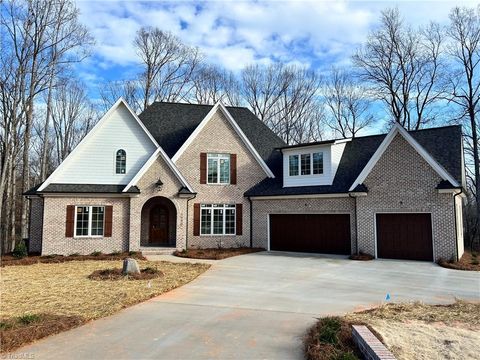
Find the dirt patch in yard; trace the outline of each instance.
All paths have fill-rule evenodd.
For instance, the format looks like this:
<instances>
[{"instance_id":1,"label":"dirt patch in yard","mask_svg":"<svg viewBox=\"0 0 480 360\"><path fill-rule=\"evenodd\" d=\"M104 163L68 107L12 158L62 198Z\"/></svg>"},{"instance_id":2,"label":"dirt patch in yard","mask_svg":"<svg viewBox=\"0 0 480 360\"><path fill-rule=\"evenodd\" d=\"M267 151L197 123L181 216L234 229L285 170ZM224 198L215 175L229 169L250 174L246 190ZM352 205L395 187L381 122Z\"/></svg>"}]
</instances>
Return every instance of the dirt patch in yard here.
<instances>
[{"instance_id":1,"label":"dirt patch in yard","mask_svg":"<svg viewBox=\"0 0 480 360\"><path fill-rule=\"evenodd\" d=\"M163 276L163 273L157 269L152 267L148 267L140 270L140 273L136 274L123 275L122 269L109 269L97 270L88 276L89 279L94 280L119 280L123 279L132 280L148 280Z\"/></svg>"},{"instance_id":2,"label":"dirt patch in yard","mask_svg":"<svg viewBox=\"0 0 480 360\"><path fill-rule=\"evenodd\" d=\"M125 278L114 281L92 281L87 277L94 272L101 270L121 267L121 260L111 261L74 261L59 263L38 263L26 266L9 266L2 268L1 286L2 298L0 309L0 319L6 323L16 323L18 318L27 316L40 317L40 321L32 321L38 326L42 325L44 321L52 321L49 315L66 322L65 328L60 324L42 327L35 333L39 335L32 339L26 330L18 330L16 341L9 346L19 346L39 338L65 330L73 323L77 325L90 320L110 315L124 308L161 294L183 285L191 281L210 267L206 264L178 263L139 261L139 266L144 269L149 267L158 269L164 275L148 280L131 281ZM10 351L14 348L5 349L3 343L3 336L0 351ZM6 325L1 331L12 331L13 327Z\"/></svg>"},{"instance_id":3,"label":"dirt patch in yard","mask_svg":"<svg viewBox=\"0 0 480 360\"><path fill-rule=\"evenodd\" d=\"M180 251L175 251L173 255L180 257L198 259L221 260L230 257L252 253L256 252L265 251L265 249L261 248L248 248L242 247L240 248L219 248L197 249L191 249Z\"/></svg>"},{"instance_id":4,"label":"dirt patch in yard","mask_svg":"<svg viewBox=\"0 0 480 360\"><path fill-rule=\"evenodd\" d=\"M147 260L140 252L121 252L108 254L104 254L100 252L95 252L89 255L81 255L73 254L68 256L56 255L52 255L42 256L36 255L20 258L15 257L10 254L1 256L0 260L0 264L3 268L4 266L25 265L31 265L41 263L51 264L52 263L61 263L73 261L79 261L96 260L100 261L113 260L122 260L129 257L139 260Z\"/></svg>"},{"instance_id":5,"label":"dirt patch in yard","mask_svg":"<svg viewBox=\"0 0 480 360\"><path fill-rule=\"evenodd\" d=\"M360 322L367 323L381 336L384 343L398 359L465 359L478 357L478 350L480 346L480 303L458 301L453 304L447 305L428 305L421 303L387 304L377 308L357 313L347 314L344 318L350 322Z\"/></svg>"},{"instance_id":6,"label":"dirt patch in yard","mask_svg":"<svg viewBox=\"0 0 480 360\"><path fill-rule=\"evenodd\" d=\"M443 267L457 270L476 271L480 271L480 256L478 252L473 252L465 251L463 255L460 260L456 262L452 260L450 261L442 259L437 263Z\"/></svg>"},{"instance_id":7,"label":"dirt patch in yard","mask_svg":"<svg viewBox=\"0 0 480 360\"><path fill-rule=\"evenodd\" d=\"M56 334L78 326L84 323L84 318L77 316L54 315L48 314L41 314L37 315L25 315L20 317L0 320L0 349L2 353L11 351L23 345L53 334Z\"/></svg>"}]
</instances>

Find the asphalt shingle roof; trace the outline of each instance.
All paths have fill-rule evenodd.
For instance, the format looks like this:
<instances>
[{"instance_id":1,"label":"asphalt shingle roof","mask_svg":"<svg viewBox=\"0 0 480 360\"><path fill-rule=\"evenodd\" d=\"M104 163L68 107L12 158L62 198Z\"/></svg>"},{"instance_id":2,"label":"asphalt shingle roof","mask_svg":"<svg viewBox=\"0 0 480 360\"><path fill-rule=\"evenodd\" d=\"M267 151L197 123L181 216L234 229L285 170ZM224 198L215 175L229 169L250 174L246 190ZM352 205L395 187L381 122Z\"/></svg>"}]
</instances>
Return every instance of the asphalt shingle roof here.
<instances>
[{"instance_id":1,"label":"asphalt shingle roof","mask_svg":"<svg viewBox=\"0 0 480 360\"><path fill-rule=\"evenodd\" d=\"M155 102L146 109L139 117L152 135L164 150L168 156L173 157L174 155L183 144L212 108L212 105L203 105L176 103L160 102ZM281 165L282 157L280 151L275 149L287 145L278 137L260 120L248 109L243 107L227 107L227 109L254 147L260 156L274 173L281 172Z\"/></svg>"},{"instance_id":2,"label":"asphalt shingle roof","mask_svg":"<svg viewBox=\"0 0 480 360\"><path fill-rule=\"evenodd\" d=\"M125 187L125 185L92 184L64 184L57 183L53 184L50 184L41 191L39 193L37 189L42 185L40 184L36 186L24 193L24 195L31 195L49 193L121 193ZM140 193L139 189L135 186L131 186L126 193Z\"/></svg>"},{"instance_id":3,"label":"asphalt shingle roof","mask_svg":"<svg viewBox=\"0 0 480 360\"><path fill-rule=\"evenodd\" d=\"M386 134L358 137L347 143L338 168L332 185L293 187L283 188L283 179L280 175L273 179L267 178L247 191L244 196L270 196L293 195L325 194L330 193L347 193L350 187L385 138ZM441 165L460 183L462 182L462 139L461 126L448 126L444 127L427 129L409 132L432 156Z\"/></svg>"}]
</instances>

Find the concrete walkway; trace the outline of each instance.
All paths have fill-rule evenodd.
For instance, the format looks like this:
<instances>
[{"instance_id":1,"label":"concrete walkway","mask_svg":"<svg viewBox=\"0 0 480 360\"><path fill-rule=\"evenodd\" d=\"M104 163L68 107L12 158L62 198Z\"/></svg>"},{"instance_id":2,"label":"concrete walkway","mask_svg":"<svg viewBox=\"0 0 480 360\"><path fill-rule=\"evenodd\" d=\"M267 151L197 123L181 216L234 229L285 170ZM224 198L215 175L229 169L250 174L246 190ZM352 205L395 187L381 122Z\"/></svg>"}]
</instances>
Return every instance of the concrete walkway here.
<instances>
[{"instance_id":1,"label":"concrete walkway","mask_svg":"<svg viewBox=\"0 0 480 360\"><path fill-rule=\"evenodd\" d=\"M17 353L32 354L38 359L303 359L301 341L304 331L320 316L343 313L377 305L383 302L388 292L393 302L419 300L431 303L448 303L457 298L480 300L480 279L478 273L444 269L432 263L378 260L367 262L356 262L341 258L269 252L239 256L220 261L194 281L180 288L106 318L99 320L20 349Z\"/></svg>"}]
</instances>

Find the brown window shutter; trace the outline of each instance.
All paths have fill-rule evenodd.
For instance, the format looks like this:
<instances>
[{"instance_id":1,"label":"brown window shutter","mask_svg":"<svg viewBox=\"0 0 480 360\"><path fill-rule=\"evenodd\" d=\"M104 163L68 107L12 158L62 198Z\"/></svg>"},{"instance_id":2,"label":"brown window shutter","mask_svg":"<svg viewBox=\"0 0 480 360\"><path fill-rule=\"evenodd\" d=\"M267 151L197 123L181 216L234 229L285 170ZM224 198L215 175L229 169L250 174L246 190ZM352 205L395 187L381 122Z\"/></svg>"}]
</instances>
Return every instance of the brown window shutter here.
<instances>
[{"instance_id":1,"label":"brown window shutter","mask_svg":"<svg viewBox=\"0 0 480 360\"><path fill-rule=\"evenodd\" d=\"M237 155L235 154L230 154L230 184L236 184L237 182Z\"/></svg>"},{"instance_id":2,"label":"brown window shutter","mask_svg":"<svg viewBox=\"0 0 480 360\"><path fill-rule=\"evenodd\" d=\"M112 235L112 226L113 210L113 206L105 206L105 220L104 237L111 237Z\"/></svg>"},{"instance_id":3,"label":"brown window shutter","mask_svg":"<svg viewBox=\"0 0 480 360\"><path fill-rule=\"evenodd\" d=\"M239 203L237 204L236 205L236 235L242 235L243 233L243 204Z\"/></svg>"},{"instance_id":4,"label":"brown window shutter","mask_svg":"<svg viewBox=\"0 0 480 360\"><path fill-rule=\"evenodd\" d=\"M200 184L206 184L207 166L207 154L205 153L200 153Z\"/></svg>"},{"instance_id":5,"label":"brown window shutter","mask_svg":"<svg viewBox=\"0 0 480 360\"><path fill-rule=\"evenodd\" d=\"M194 236L199 236L200 234L200 205L199 203L195 203L194 206L194 215L193 228L193 232Z\"/></svg>"},{"instance_id":6,"label":"brown window shutter","mask_svg":"<svg viewBox=\"0 0 480 360\"><path fill-rule=\"evenodd\" d=\"M66 216L66 231L65 236L68 237L73 237L74 235L74 230L75 210L75 206L73 205L67 205Z\"/></svg>"}]
</instances>

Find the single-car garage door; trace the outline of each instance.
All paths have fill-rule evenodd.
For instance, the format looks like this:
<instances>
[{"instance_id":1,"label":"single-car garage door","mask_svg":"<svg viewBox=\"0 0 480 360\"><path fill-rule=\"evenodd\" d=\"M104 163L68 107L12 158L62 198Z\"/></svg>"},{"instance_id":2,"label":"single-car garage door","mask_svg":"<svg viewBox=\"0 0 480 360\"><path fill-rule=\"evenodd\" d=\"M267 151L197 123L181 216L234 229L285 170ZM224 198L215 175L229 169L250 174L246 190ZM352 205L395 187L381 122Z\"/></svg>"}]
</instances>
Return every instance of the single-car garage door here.
<instances>
[{"instance_id":1,"label":"single-car garage door","mask_svg":"<svg viewBox=\"0 0 480 360\"><path fill-rule=\"evenodd\" d=\"M270 250L301 252L323 253L334 254L350 254L351 245L350 226L350 215L346 214L270 214Z\"/></svg>"},{"instance_id":2,"label":"single-car garage door","mask_svg":"<svg viewBox=\"0 0 480 360\"><path fill-rule=\"evenodd\" d=\"M423 213L397 213L393 214L376 214L377 234L377 252L379 258L401 259L418 260L433 261L432 229L431 220L431 215Z\"/></svg>"}]
</instances>

